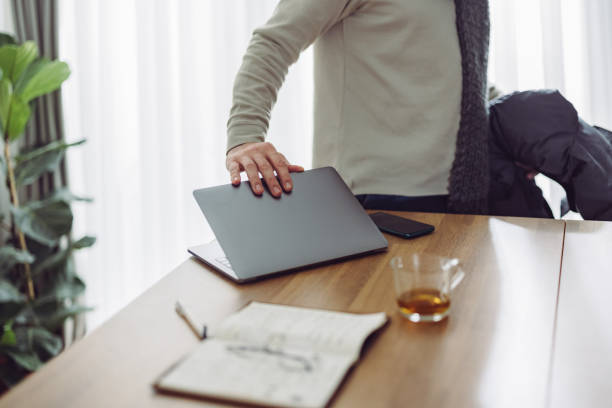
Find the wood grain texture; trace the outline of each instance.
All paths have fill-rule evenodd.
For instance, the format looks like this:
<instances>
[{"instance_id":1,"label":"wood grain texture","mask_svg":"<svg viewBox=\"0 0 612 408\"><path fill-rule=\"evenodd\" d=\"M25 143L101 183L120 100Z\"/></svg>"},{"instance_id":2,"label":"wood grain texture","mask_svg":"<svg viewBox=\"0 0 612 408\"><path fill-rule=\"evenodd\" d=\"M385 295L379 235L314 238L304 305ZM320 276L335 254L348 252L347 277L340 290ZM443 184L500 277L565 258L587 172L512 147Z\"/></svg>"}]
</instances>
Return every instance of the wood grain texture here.
<instances>
[{"instance_id":1,"label":"wood grain texture","mask_svg":"<svg viewBox=\"0 0 612 408\"><path fill-rule=\"evenodd\" d=\"M551 380L550 407L612 407L612 317L608 302L611 298L612 288L612 222L567 221L562 268Z\"/></svg>"},{"instance_id":2,"label":"wood grain texture","mask_svg":"<svg viewBox=\"0 0 612 408\"><path fill-rule=\"evenodd\" d=\"M433 234L413 240L405 240L387 235L390 245L388 252L244 285L237 285L208 270L194 259L189 259L106 323L16 387L0 400L0 407L149 407L228 406L219 403L154 394L151 385L157 376L196 346L197 340L172 308L179 298L195 318L212 326L251 300L353 312L386 312L391 318L390 324L365 345L361 361L348 375L330 405L340 407L411 406L419 407L530 406L541 407L545 405L564 226L563 221L414 213L396 213L437 227ZM467 276L453 294L450 319L438 324L415 324L402 317L396 307L389 261L394 255L425 252L461 258Z\"/></svg>"}]
</instances>

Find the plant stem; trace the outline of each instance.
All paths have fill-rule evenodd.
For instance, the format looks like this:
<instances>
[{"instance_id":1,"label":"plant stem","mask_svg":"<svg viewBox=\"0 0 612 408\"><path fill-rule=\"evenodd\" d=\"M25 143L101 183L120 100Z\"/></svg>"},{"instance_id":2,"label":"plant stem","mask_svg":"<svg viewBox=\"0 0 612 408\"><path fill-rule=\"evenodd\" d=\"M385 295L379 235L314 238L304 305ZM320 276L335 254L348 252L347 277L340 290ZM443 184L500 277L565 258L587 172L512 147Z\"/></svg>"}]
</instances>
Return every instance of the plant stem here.
<instances>
[{"instance_id":1,"label":"plant stem","mask_svg":"<svg viewBox=\"0 0 612 408\"><path fill-rule=\"evenodd\" d=\"M4 153L6 164L9 181L9 187L11 199L14 208L19 208L19 202L13 168L11 160L8 137L7 139L6 137L4 145ZM27 284L29 300L34 300L35 294L33 282L31 274L30 264L24 262L25 273ZM20 246L22 250L28 252L25 237L22 231L15 225L14 225L16 233L17 233Z\"/></svg>"}]
</instances>

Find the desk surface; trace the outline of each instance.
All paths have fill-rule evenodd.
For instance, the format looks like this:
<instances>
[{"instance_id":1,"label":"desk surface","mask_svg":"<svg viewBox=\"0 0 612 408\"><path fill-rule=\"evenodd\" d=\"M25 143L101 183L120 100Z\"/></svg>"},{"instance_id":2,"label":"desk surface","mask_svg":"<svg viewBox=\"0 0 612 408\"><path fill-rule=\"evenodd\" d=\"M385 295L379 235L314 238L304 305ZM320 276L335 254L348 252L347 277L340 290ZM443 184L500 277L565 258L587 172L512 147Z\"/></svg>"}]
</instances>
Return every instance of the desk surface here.
<instances>
[{"instance_id":1,"label":"desk surface","mask_svg":"<svg viewBox=\"0 0 612 408\"><path fill-rule=\"evenodd\" d=\"M404 240L389 236L389 252L244 285L237 285L209 271L194 259L189 259L106 323L21 383L0 400L0 407L161 407L214 406L211 402L155 394L150 385L160 373L196 346L197 339L173 310L174 301L180 299L200 321L213 325L252 300L353 312L385 312L391 316L391 324L366 344L361 360L348 375L330 405L340 407L402 406L429 407L490 406L544 407L547 399L556 305L565 224L561 221L457 215L403 213L408 217L437 226L434 234L413 240ZM386 267L392 256L422 251L461 258L467 276L453 295L451 316L441 324L417 325L401 317L395 306L391 275Z\"/></svg>"},{"instance_id":2,"label":"desk surface","mask_svg":"<svg viewBox=\"0 0 612 408\"><path fill-rule=\"evenodd\" d=\"M612 316L606 302L611 299L612 285L612 222L568 221L566 230L562 268L552 373L550 407L608 407L612 405L612 394L610 385L612 381Z\"/></svg>"}]
</instances>

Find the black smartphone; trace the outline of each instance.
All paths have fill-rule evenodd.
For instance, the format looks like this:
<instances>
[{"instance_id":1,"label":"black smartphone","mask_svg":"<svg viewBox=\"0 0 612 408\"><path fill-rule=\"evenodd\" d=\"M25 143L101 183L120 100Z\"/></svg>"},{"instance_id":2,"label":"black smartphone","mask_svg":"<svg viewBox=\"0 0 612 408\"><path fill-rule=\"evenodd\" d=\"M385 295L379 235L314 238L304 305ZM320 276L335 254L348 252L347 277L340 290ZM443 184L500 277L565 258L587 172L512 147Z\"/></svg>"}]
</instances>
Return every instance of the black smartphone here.
<instances>
[{"instance_id":1,"label":"black smartphone","mask_svg":"<svg viewBox=\"0 0 612 408\"><path fill-rule=\"evenodd\" d=\"M385 232L405 238L413 238L431 233L435 230L434 226L405 218L381 212L378 212L370 215L371 218L381 231Z\"/></svg>"}]
</instances>

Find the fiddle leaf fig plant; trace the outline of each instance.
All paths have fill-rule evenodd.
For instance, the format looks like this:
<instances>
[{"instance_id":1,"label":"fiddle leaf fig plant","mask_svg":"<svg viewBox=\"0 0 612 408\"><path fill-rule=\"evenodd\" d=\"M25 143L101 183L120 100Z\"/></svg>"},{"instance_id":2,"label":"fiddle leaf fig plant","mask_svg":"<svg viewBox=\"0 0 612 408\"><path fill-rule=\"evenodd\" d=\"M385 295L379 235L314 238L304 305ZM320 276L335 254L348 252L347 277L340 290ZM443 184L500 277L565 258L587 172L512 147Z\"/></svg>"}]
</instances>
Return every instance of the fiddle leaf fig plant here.
<instances>
[{"instance_id":1,"label":"fiddle leaf fig plant","mask_svg":"<svg viewBox=\"0 0 612 408\"><path fill-rule=\"evenodd\" d=\"M0 132L3 148L0 170L10 200L9 211L0 215L0 323L0 391L9 388L30 372L36 370L47 360L59 353L63 347L63 326L66 319L90 310L75 301L85 291L85 285L75 272L72 256L74 251L92 246L96 238L85 236L73 242L71 235L73 218L71 202L84 199L75 196L65 189L60 189L41 199L20 202L19 190L36 182L42 177L58 168L67 148L85 143L82 141L69 144L62 141L51 142L13 155L20 148L17 144L36 106L36 98L57 90L71 73L66 63L40 57L37 45L30 41L18 45L10 35L0 33Z\"/></svg>"}]
</instances>

